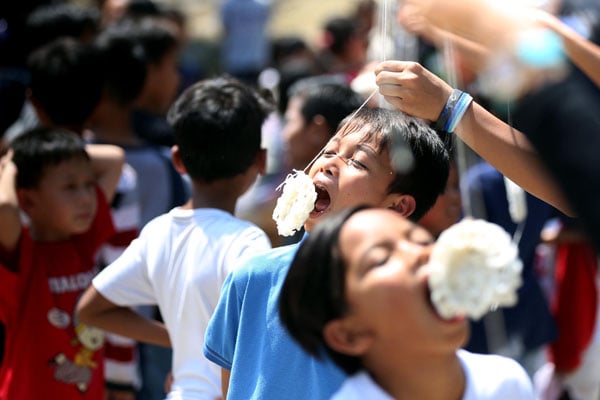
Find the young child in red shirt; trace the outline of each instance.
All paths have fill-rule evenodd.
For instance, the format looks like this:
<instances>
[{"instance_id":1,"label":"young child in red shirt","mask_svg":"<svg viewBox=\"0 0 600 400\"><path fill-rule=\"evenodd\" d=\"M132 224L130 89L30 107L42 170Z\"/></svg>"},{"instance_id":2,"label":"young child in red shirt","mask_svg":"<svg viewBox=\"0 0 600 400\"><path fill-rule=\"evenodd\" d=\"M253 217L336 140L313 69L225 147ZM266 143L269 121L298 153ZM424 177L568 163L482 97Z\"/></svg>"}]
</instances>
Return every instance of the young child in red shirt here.
<instances>
[{"instance_id":1,"label":"young child in red shirt","mask_svg":"<svg viewBox=\"0 0 600 400\"><path fill-rule=\"evenodd\" d=\"M0 160L0 280L3 284L0 293L0 320L6 328L5 353L0 366L0 399L104 399L103 357L102 353L103 335L101 331L77 322L74 313L76 301L97 272L95 257L96 251L114 232L107 200L112 198L124 160L123 151L113 146L95 147L93 155L89 154L82 139L74 133L58 128L37 128L27 132L13 141L9 153Z\"/></svg>"}]
</instances>

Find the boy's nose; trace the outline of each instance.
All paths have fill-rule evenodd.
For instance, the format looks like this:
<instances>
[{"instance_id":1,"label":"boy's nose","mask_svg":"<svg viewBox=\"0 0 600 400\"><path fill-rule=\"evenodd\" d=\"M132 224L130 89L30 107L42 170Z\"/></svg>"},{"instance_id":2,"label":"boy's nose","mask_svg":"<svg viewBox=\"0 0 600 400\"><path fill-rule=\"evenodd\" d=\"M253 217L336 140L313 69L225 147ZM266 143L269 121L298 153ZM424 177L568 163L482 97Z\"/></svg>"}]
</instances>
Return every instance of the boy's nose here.
<instances>
[{"instance_id":1,"label":"boy's nose","mask_svg":"<svg viewBox=\"0 0 600 400\"><path fill-rule=\"evenodd\" d=\"M94 203L92 202L96 199L95 187L84 187L79 190L78 198L79 196L80 201L86 204Z\"/></svg>"},{"instance_id":2,"label":"boy's nose","mask_svg":"<svg viewBox=\"0 0 600 400\"><path fill-rule=\"evenodd\" d=\"M425 245L408 241L402 241L400 245L401 250L408 256L412 258L414 262L414 266L418 268L428 263L431 255L431 252L433 248L433 244Z\"/></svg>"},{"instance_id":3,"label":"boy's nose","mask_svg":"<svg viewBox=\"0 0 600 400\"><path fill-rule=\"evenodd\" d=\"M323 159L320 170L325 173L328 173L332 175L336 175L340 168L340 162L345 166L347 165L349 160L341 156L336 154L335 156L331 156Z\"/></svg>"}]
</instances>

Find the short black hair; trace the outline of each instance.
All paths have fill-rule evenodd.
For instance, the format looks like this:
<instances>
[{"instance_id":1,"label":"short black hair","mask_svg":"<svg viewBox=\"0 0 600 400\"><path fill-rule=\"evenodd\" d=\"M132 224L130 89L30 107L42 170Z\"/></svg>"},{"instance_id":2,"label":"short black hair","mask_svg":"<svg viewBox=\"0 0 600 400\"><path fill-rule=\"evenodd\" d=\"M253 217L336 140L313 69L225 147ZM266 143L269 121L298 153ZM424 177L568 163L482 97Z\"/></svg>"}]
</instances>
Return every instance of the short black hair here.
<instances>
[{"instance_id":1,"label":"short black hair","mask_svg":"<svg viewBox=\"0 0 600 400\"><path fill-rule=\"evenodd\" d=\"M266 117L274 108L274 103L270 92L260 92L236 79L225 75L211 79L202 80L186 89L174 103L168 113L167 118L175 133L175 142L179 147L183 163L191 178L206 182L233 177L246 171L261 150L261 128Z\"/></svg>"},{"instance_id":2,"label":"short black hair","mask_svg":"<svg viewBox=\"0 0 600 400\"><path fill-rule=\"evenodd\" d=\"M135 30L137 37L144 49L146 61L151 64L159 64L169 52L175 50L179 44L177 36L176 27L172 21L165 18L151 17L145 17L138 19L132 19L128 22L135 25Z\"/></svg>"},{"instance_id":3,"label":"short black hair","mask_svg":"<svg viewBox=\"0 0 600 400\"><path fill-rule=\"evenodd\" d=\"M388 193L398 193L410 195L414 197L416 205L415 211L407 218L414 222L418 221L435 203L439 195L444 192L449 172L449 156L448 149L440 135L420 119L412 117L398 111L380 108L374 108L364 107L341 122L339 130L337 134L343 136L348 133L357 131L365 126L370 127L364 139L376 141L380 153L387 149L391 152L398 138L405 143L413 157L412 167L405 171L397 171L394 179L388 187Z\"/></svg>"},{"instance_id":4,"label":"short black hair","mask_svg":"<svg viewBox=\"0 0 600 400\"><path fill-rule=\"evenodd\" d=\"M360 107L363 101L361 96L353 90L341 76L337 75L320 75L302 79L296 82L289 90L289 98L295 97L302 99L301 113L306 122L310 122L315 116L319 115L323 116L330 130L331 137L335 134L339 125L342 120Z\"/></svg>"},{"instance_id":5,"label":"short black hair","mask_svg":"<svg viewBox=\"0 0 600 400\"><path fill-rule=\"evenodd\" d=\"M44 175L48 167L57 165L62 162L80 157L89 160L83 139L75 133L61 128L37 127L27 131L13 140L11 146L13 153L12 159L16 166L18 171L16 179L16 184L18 188L33 188L37 187Z\"/></svg>"},{"instance_id":6,"label":"short black hair","mask_svg":"<svg viewBox=\"0 0 600 400\"><path fill-rule=\"evenodd\" d=\"M323 335L323 329L329 321L342 317L348 310L345 294L346 267L339 248L339 239L341 228L350 217L359 211L371 208L363 205L353 206L328 216L318 223L308 236L302 241L294 257L282 287L279 298L279 313L281 321L293 338L310 354L318 358L323 356L325 350L336 364L350 374L362 369L362 360L358 357L339 353L328 346Z\"/></svg>"},{"instance_id":7,"label":"short black hair","mask_svg":"<svg viewBox=\"0 0 600 400\"><path fill-rule=\"evenodd\" d=\"M38 47L64 36L82 39L88 36L92 37L96 35L100 29L100 11L95 7L88 7L70 3L61 3L59 4L46 4L36 7L27 17L26 25L28 42L28 52L34 50Z\"/></svg>"},{"instance_id":8,"label":"short black hair","mask_svg":"<svg viewBox=\"0 0 600 400\"><path fill-rule=\"evenodd\" d=\"M136 24L128 20L118 20L105 27L95 40L95 45L98 49L105 75L104 91L114 101L121 105L126 106L132 104L142 91L147 73L147 59L145 49L138 37Z\"/></svg>"},{"instance_id":9,"label":"short black hair","mask_svg":"<svg viewBox=\"0 0 600 400\"><path fill-rule=\"evenodd\" d=\"M333 17L326 21L323 28L329 37L327 45L328 50L335 54L341 54L346 48L351 39L357 35L358 27L355 19L348 17Z\"/></svg>"},{"instance_id":10,"label":"short black hair","mask_svg":"<svg viewBox=\"0 0 600 400\"><path fill-rule=\"evenodd\" d=\"M95 108L100 100L104 81L104 71L97 48L70 37L62 37L38 48L31 54L28 60L28 65L31 77L30 88L33 98L43 109L53 124L66 126L83 125Z\"/></svg>"}]
</instances>

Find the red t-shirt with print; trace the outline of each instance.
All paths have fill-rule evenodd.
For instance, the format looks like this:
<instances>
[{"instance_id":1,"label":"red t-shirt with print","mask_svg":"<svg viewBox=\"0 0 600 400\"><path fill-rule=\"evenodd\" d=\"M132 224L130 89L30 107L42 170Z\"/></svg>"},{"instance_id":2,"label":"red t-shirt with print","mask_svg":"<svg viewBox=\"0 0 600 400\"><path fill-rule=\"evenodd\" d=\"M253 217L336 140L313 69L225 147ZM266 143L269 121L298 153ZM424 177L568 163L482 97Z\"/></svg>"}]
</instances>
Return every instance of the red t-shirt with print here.
<instances>
[{"instance_id":1,"label":"red t-shirt with print","mask_svg":"<svg viewBox=\"0 0 600 400\"><path fill-rule=\"evenodd\" d=\"M104 400L103 334L99 330L80 324L76 319L74 309L79 298L97 272L95 255L100 246L115 232L107 202L101 191L97 188L98 210L93 223L89 230L66 241L46 243L32 241L28 229L24 227L20 240L17 268L11 269L0 264L0 318L6 327L5 353L0 368L0 400L26 399L43 399L80 400L85 399Z\"/></svg>"}]
</instances>

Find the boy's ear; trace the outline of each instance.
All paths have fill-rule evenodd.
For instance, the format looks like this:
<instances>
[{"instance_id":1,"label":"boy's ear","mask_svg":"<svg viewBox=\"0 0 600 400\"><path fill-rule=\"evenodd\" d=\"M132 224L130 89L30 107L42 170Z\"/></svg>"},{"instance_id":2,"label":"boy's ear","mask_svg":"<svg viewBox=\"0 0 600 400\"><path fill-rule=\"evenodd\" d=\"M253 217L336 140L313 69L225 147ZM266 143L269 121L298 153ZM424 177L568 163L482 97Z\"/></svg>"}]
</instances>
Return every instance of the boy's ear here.
<instances>
[{"instance_id":1,"label":"boy's ear","mask_svg":"<svg viewBox=\"0 0 600 400\"><path fill-rule=\"evenodd\" d=\"M343 319L335 319L327 323L323 330L324 340L330 348L338 352L346 355L359 357L366 353L370 347L373 341L373 335L368 331L357 329L349 324L347 320Z\"/></svg>"},{"instance_id":2,"label":"boy's ear","mask_svg":"<svg viewBox=\"0 0 600 400\"><path fill-rule=\"evenodd\" d=\"M260 175L264 175L266 174L267 162L267 149L263 148L261 148L256 157L255 164L257 167Z\"/></svg>"},{"instance_id":3,"label":"boy's ear","mask_svg":"<svg viewBox=\"0 0 600 400\"><path fill-rule=\"evenodd\" d=\"M171 148L171 157L174 167L178 173L179 173L183 175L187 173L187 171L184 165L181 157L181 153L179 148L178 145L173 145Z\"/></svg>"},{"instance_id":4,"label":"boy's ear","mask_svg":"<svg viewBox=\"0 0 600 400\"><path fill-rule=\"evenodd\" d=\"M32 93L30 89L28 89L27 95L34 109L36 115L39 120L42 124L43 125L47 125L51 124L51 122L46 112L37 99Z\"/></svg>"},{"instance_id":5,"label":"boy's ear","mask_svg":"<svg viewBox=\"0 0 600 400\"><path fill-rule=\"evenodd\" d=\"M35 201L33 195L32 189L22 188L18 188L16 192L19 206L23 211L29 215L33 206L35 205Z\"/></svg>"},{"instance_id":6,"label":"boy's ear","mask_svg":"<svg viewBox=\"0 0 600 400\"><path fill-rule=\"evenodd\" d=\"M331 136L331 131L326 119L321 114L317 114L310 120L305 129L306 131L304 136L309 140L316 146L323 147L329 140Z\"/></svg>"},{"instance_id":7,"label":"boy's ear","mask_svg":"<svg viewBox=\"0 0 600 400\"><path fill-rule=\"evenodd\" d=\"M415 198L411 195L399 194L394 194L390 199L390 204L387 208L392 209L399 213L404 217L408 217L413 214L416 208L416 202Z\"/></svg>"}]
</instances>

